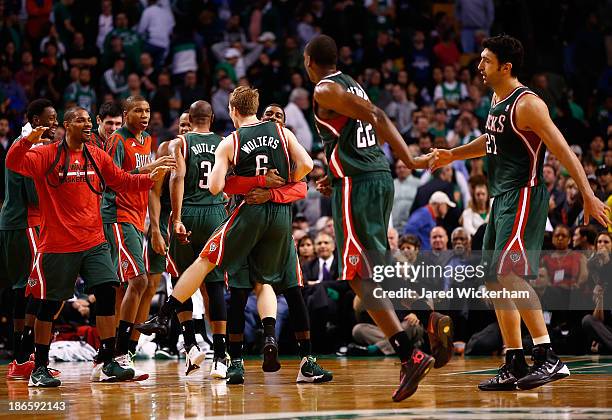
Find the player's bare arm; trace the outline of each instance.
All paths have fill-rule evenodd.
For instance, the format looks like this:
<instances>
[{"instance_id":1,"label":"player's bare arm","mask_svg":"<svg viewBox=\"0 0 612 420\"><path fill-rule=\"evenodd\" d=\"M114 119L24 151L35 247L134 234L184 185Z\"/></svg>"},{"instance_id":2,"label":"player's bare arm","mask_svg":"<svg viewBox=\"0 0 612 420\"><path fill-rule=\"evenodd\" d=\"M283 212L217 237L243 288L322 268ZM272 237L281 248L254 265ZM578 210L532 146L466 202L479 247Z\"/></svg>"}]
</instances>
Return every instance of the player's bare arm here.
<instances>
[{"instance_id":1,"label":"player's bare arm","mask_svg":"<svg viewBox=\"0 0 612 420\"><path fill-rule=\"evenodd\" d=\"M162 180L156 181L149 193L148 205L150 222L150 231L152 247L155 252L161 255L166 255L166 245L160 230L160 217L161 207L160 200L164 179L163 177ZM168 154L168 143L166 142L160 145L157 152L157 156L164 156Z\"/></svg>"},{"instance_id":2,"label":"player's bare arm","mask_svg":"<svg viewBox=\"0 0 612 420\"><path fill-rule=\"evenodd\" d=\"M589 184L584 171L580 162L557 127L550 118L547 106L541 99L533 95L524 95L516 105L516 123L518 129L532 131L538 135L547 147L559 160L576 182L584 200L584 220L587 225L591 217L595 218L602 226L607 226L611 223L607 216L608 207L595 196Z\"/></svg>"},{"instance_id":3,"label":"player's bare arm","mask_svg":"<svg viewBox=\"0 0 612 420\"><path fill-rule=\"evenodd\" d=\"M434 157L431 169L435 170L447 165L457 160L462 160L482 157L486 155L486 135L484 134L469 143L452 149L434 149L433 153Z\"/></svg>"},{"instance_id":4,"label":"player's bare arm","mask_svg":"<svg viewBox=\"0 0 612 420\"><path fill-rule=\"evenodd\" d=\"M298 182L311 172L314 166L312 159L302 145L298 141L294 134L289 130L283 127L283 132L288 142L289 153L291 160L295 165L295 169L291 172L291 182Z\"/></svg>"},{"instance_id":5,"label":"player's bare arm","mask_svg":"<svg viewBox=\"0 0 612 420\"><path fill-rule=\"evenodd\" d=\"M191 232L187 232L181 220L182 209L182 205L184 194L184 179L186 172L186 165L182 150L183 138L176 138L170 142L169 149L170 155L174 157L176 164L176 168L171 174L169 182L169 186L172 210L172 228L174 233L179 241L184 244L188 243Z\"/></svg>"},{"instance_id":6,"label":"player's bare arm","mask_svg":"<svg viewBox=\"0 0 612 420\"><path fill-rule=\"evenodd\" d=\"M369 122L374 128L379 138L387 142L398 156L409 168L413 169L418 168L423 169L428 167L433 155L429 154L418 158L413 158L405 142L395 126L383 111L370 102L344 90L341 86L335 83L324 83L317 85L314 91L314 100L323 108L351 118Z\"/></svg>"},{"instance_id":7,"label":"player's bare arm","mask_svg":"<svg viewBox=\"0 0 612 420\"><path fill-rule=\"evenodd\" d=\"M221 141L215 152L215 163L211 172L209 191L215 195L223 191L225 184L225 178L234 153L233 136L229 135Z\"/></svg>"},{"instance_id":8,"label":"player's bare arm","mask_svg":"<svg viewBox=\"0 0 612 420\"><path fill-rule=\"evenodd\" d=\"M176 164L174 156L169 155L163 156L158 158L154 161L143 166L138 169L138 173L144 174L152 172L156 168L160 166L169 166L173 168Z\"/></svg>"}]
</instances>

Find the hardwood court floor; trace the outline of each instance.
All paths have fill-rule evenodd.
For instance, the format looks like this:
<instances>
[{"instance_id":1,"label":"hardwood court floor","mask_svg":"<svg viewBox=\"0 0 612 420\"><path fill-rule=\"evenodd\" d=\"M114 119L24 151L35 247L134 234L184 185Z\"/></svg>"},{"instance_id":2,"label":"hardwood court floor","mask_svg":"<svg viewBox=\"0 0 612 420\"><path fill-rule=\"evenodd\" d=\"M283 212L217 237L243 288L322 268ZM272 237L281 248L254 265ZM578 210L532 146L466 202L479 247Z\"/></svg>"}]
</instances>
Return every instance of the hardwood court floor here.
<instances>
[{"instance_id":1,"label":"hardwood court floor","mask_svg":"<svg viewBox=\"0 0 612 420\"><path fill-rule=\"evenodd\" d=\"M531 391L486 393L477 391L476 385L501 363L501 358L456 358L445 368L431 372L413 397L401 403L393 403L390 398L398 380L399 368L395 358L319 359L323 367L334 371L334 382L318 385L296 385L297 363L294 359L283 359L281 372L263 375L258 359L246 362L246 384L228 387L223 381L214 381L204 377L210 366L208 360L201 371L185 379L182 361L137 361L138 367L152 374L148 381L116 384L89 383L90 363L62 363L53 365L62 371L62 387L53 389L27 388L27 381L0 381L0 415L15 418L33 418L33 413L8 412L8 401L65 401L66 411L34 412L37 418L103 419L198 418L221 416L225 418L314 418L321 419L344 418L445 418L449 419L504 418L538 419L579 418L612 418L612 358L587 357L564 357L573 373L570 378ZM0 375L5 378L6 366L0 366Z\"/></svg>"}]
</instances>

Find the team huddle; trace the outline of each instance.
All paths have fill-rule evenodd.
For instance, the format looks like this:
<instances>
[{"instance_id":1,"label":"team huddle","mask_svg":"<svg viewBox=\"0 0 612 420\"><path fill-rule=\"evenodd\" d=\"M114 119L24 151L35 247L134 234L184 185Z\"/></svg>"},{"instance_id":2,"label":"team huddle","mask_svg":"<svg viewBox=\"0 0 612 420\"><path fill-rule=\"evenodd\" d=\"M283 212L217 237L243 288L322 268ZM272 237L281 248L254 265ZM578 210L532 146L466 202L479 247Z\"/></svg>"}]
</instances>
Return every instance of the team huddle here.
<instances>
[{"instance_id":1,"label":"team huddle","mask_svg":"<svg viewBox=\"0 0 612 420\"><path fill-rule=\"evenodd\" d=\"M27 111L28 125L6 155L7 197L0 216L1 256L5 283L14 289L15 359L9 367L9 379L29 379L29 386L56 387L61 384L58 371L48 366L52 325L80 275L96 301L96 322L101 342L90 378L94 382L143 381L150 375L135 368L134 355L140 334L168 334L170 320L177 314L185 344L187 376L197 372L206 357L196 342L191 295L201 290L211 328L214 356L209 377L233 384L245 383L243 352L246 300L253 289L264 330L263 372L275 372L281 368L275 335L276 293L285 296L300 358L296 382L319 383L331 381L334 375L319 365L311 350L309 316L301 291L302 275L292 234L292 203L307 196L305 178L313 168L313 161L294 134L284 126L282 108L270 104L258 120L259 97L256 89L238 86L229 96L229 113L236 130L224 138L210 131L214 117L210 103L199 99L180 117L179 136L152 149L152 138L146 131L151 109L144 97L130 96L120 108L112 103L103 104L97 117L97 133L87 110L75 106L64 114L65 139L52 143L58 123L53 103L42 99L31 102ZM315 120L329 163L329 173L316 187L331 198L341 279L347 280L358 297L365 300L372 287L370 252L384 253L389 249L387 234L393 199L393 183L388 163L379 145L385 141L409 168L434 169L457 160L489 155L496 219L487 229L485 248L512 251L526 241L529 248L541 248L544 226L536 206L528 207L529 200L544 200L545 191L539 185L544 142L584 186L589 184L574 166L563 138L534 116L540 100L516 80L517 63L505 54L510 37L496 37L486 46L479 69L497 96L489 114L507 125L487 125L487 134L454 150L436 150L415 159L390 119L369 101L365 92L353 78L336 70L337 49L333 40L321 34L305 46L304 65L313 84ZM499 374L479 387L484 390L527 389L568 376L570 371L553 353L540 312L497 310L508 353ZM432 367L442 368L451 359L453 328L450 318L429 307L427 323L430 355L419 349L403 329L388 300L368 312L387 337L401 360L400 383L392 398L399 402L411 396ZM491 260L491 283L529 274L528 260L507 261L505 252L499 263ZM534 366L527 366L514 330L522 316L535 339ZM157 315L148 320L151 300L165 271L172 277L173 292ZM605 223L605 207L585 193L585 214ZM508 155L522 156L524 177L509 177ZM228 308L224 296L227 287L231 294ZM145 234L147 213L150 223Z\"/></svg>"}]
</instances>

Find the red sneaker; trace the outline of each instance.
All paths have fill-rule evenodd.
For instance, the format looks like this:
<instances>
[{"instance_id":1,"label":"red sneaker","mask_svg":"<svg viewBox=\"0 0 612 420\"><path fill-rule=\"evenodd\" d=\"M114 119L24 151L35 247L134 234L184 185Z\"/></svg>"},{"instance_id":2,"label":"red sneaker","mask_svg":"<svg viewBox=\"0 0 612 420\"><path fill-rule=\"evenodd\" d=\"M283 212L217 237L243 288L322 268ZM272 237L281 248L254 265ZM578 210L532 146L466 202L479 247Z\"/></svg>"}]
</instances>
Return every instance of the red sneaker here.
<instances>
[{"instance_id":1,"label":"red sneaker","mask_svg":"<svg viewBox=\"0 0 612 420\"><path fill-rule=\"evenodd\" d=\"M7 379L29 379L30 376L35 367L35 363L30 360L20 364L13 360L9 365L7 375Z\"/></svg>"},{"instance_id":2,"label":"red sneaker","mask_svg":"<svg viewBox=\"0 0 612 420\"><path fill-rule=\"evenodd\" d=\"M398 402L407 398L414 394L417 390L419 382L425 377L430 370L434 362L434 358L431 356L417 349L414 349L411 358L407 361L402 362L400 374L400 384L392 396L394 402Z\"/></svg>"}]
</instances>

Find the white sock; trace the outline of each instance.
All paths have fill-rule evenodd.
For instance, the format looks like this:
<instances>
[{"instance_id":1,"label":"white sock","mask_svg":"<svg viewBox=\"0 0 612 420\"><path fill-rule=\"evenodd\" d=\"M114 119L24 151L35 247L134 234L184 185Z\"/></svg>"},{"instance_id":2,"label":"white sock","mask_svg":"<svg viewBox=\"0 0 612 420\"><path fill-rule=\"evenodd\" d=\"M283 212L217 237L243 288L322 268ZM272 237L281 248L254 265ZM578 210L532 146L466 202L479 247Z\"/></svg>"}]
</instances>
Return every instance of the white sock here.
<instances>
[{"instance_id":1,"label":"white sock","mask_svg":"<svg viewBox=\"0 0 612 420\"><path fill-rule=\"evenodd\" d=\"M522 345L521 347L515 348L506 348L506 351L515 350L523 350Z\"/></svg>"},{"instance_id":2,"label":"white sock","mask_svg":"<svg viewBox=\"0 0 612 420\"><path fill-rule=\"evenodd\" d=\"M546 344L550 344L551 342L548 334L543 336L533 338L533 344L535 345Z\"/></svg>"}]
</instances>

